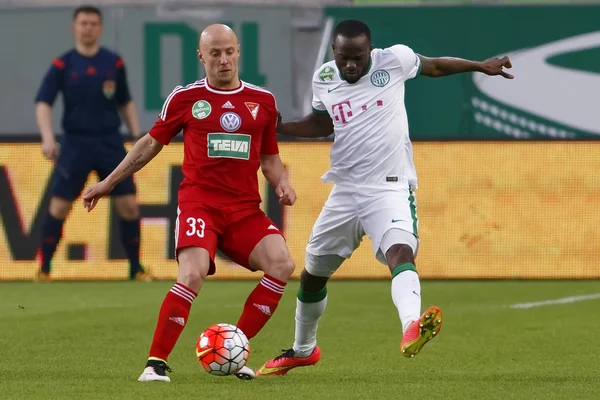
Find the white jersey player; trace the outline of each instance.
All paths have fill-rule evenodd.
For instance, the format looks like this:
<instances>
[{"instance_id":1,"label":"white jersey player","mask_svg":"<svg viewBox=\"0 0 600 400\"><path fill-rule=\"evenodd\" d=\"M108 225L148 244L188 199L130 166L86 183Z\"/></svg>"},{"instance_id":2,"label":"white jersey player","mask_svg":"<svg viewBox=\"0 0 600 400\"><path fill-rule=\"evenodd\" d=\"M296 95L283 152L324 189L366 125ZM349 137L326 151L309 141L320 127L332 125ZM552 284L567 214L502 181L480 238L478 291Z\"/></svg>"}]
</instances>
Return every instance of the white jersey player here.
<instances>
[{"instance_id":1,"label":"white jersey player","mask_svg":"<svg viewBox=\"0 0 600 400\"><path fill-rule=\"evenodd\" d=\"M334 122L335 140L331 149L331 169L321 178L325 182L335 182L334 188L314 228L306 252L318 256L334 254L347 259L357 247L365 234L372 240L374 254L385 265L387 250L396 243L407 243L416 254L418 245L418 228L414 190L417 186L417 180L408 128L408 123L404 103L404 82L417 76L421 68L421 61L409 47L397 45L389 48L372 50L366 73L355 83L348 83L343 79L334 61L326 63L313 76L313 108L315 113L327 113ZM315 271L320 265L311 265L308 272L315 272L318 277L330 272L331 265L325 265L326 270ZM385 233L387 240L382 242Z\"/></svg>"},{"instance_id":2,"label":"white jersey player","mask_svg":"<svg viewBox=\"0 0 600 400\"><path fill-rule=\"evenodd\" d=\"M333 37L334 61L326 63L314 73L312 82L313 98L313 112L300 121L278 124L278 134L300 137L323 137L335 133L331 154L330 169L322 177L323 182L333 182L334 186L313 228L306 250L306 262L297 299L295 341L293 347L268 362L257 373L261 375L283 375L295 367L313 365L320 360L320 351L316 342L317 325L327 303L326 281L359 245L365 234L371 239L375 257L390 268L392 279L392 299L398 310L403 330L401 353L407 358L413 357L439 332L442 322L442 311L433 305L421 315L421 290L415 263L419 242L415 192L417 179L404 102L405 82L420 75L435 77L464 72L480 72L512 79L503 69L512 67L507 57L476 62L457 58L428 58L417 54L407 46L397 45L382 49L372 48L370 30L366 24L356 20L345 20L337 25Z\"/></svg>"}]
</instances>

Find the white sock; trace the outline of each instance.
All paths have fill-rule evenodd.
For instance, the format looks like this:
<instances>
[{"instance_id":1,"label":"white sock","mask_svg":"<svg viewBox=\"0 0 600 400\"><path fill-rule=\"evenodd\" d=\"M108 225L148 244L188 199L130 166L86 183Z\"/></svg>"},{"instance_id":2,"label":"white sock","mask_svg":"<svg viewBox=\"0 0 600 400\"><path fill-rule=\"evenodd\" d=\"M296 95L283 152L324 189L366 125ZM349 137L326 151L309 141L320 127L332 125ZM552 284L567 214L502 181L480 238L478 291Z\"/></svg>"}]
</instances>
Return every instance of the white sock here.
<instances>
[{"instance_id":1,"label":"white sock","mask_svg":"<svg viewBox=\"0 0 600 400\"><path fill-rule=\"evenodd\" d=\"M316 346L316 334L319 320L325 310L327 302L327 292L325 288L317 293L309 293L298 290L296 313L295 319L296 323L295 328L295 341L293 347L296 356L301 357L307 357L311 355L313 350Z\"/></svg>"},{"instance_id":2,"label":"white sock","mask_svg":"<svg viewBox=\"0 0 600 400\"><path fill-rule=\"evenodd\" d=\"M414 270L405 270L396 275L392 280L392 285L391 292L393 301L398 310L399 316L401 321L403 333L404 333L412 321L418 320L420 316L421 305L420 288L420 283L418 275Z\"/></svg>"}]
</instances>

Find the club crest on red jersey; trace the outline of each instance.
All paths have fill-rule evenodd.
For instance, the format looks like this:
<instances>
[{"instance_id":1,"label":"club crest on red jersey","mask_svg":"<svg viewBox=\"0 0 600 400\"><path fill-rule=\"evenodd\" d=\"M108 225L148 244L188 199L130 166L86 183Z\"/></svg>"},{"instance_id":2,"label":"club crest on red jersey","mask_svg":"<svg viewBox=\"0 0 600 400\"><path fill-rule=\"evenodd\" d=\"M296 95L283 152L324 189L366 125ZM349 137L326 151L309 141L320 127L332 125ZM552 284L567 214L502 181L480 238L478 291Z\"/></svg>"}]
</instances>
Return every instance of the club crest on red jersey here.
<instances>
[{"instance_id":1,"label":"club crest on red jersey","mask_svg":"<svg viewBox=\"0 0 600 400\"><path fill-rule=\"evenodd\" d=\"M250 102L245 102L245 106L246 105L254 120L256 120L258 113L259 109L259 105L258 103Z\"/></svg>"}]
</instances>

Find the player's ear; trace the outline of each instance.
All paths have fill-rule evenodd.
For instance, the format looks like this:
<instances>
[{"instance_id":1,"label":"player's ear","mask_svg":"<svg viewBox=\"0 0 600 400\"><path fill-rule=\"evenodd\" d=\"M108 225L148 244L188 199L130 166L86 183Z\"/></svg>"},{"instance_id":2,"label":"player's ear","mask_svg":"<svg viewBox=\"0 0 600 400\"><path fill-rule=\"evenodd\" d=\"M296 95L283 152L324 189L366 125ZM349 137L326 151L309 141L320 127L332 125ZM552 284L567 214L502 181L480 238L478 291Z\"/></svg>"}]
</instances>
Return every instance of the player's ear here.
<instances>
[{"instance_id":1,"label":"player's ear","mask_svg":"<svg viewBox=\"0 0 600 400\"><path fill-rule=\"evenodd\" d=\"M203 62L204 62L204 61L202 57L202 53L201 53L200 49L197 49L197 53L198 59Z\"/></svg>"}]
</instances>

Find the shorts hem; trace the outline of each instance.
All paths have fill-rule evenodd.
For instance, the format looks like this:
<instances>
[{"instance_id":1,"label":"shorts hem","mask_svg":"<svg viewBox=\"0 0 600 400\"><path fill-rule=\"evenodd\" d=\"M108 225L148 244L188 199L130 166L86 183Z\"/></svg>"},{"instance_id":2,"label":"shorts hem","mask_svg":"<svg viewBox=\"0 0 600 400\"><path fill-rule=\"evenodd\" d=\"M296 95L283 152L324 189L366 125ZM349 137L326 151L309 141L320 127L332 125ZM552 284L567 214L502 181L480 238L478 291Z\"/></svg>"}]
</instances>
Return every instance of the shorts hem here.
<instances>
[{"instance_id":1,"label":"shorts hem","mask_svg":"<svg viewBox=\"0 0 600 400\"><path fill-rule=\"evenodd\" d=\"M349 259L351 257L352 253L346 255L344 254L340 254L340 252L330 251L312 251L308 248L305 249L306 252L316 256L321 256L336 255L340 257L345 259Z\"/></svg>"}]
</instances>

